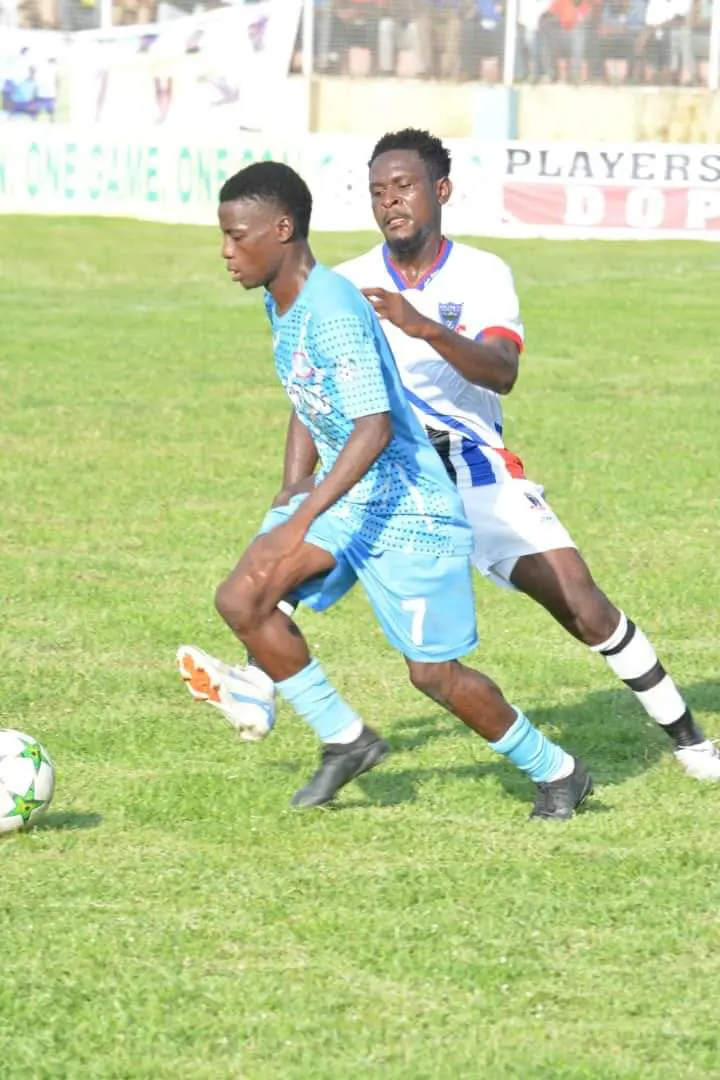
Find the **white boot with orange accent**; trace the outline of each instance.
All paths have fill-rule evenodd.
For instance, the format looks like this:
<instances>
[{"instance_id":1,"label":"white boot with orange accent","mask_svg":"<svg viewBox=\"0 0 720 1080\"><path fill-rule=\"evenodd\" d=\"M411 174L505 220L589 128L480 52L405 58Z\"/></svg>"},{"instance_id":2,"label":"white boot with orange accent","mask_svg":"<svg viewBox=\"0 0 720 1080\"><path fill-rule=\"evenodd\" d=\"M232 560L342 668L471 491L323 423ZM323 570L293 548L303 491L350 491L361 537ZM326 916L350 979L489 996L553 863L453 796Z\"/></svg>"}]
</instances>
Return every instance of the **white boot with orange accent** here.
<instances>
[{"instance_id":1,"label":"white boot with orange accent","mask_svg":"<svg viewBox=\"0 0 720 1080\"><path fill-rule=\"evenodd\" d=\"M218 709L244 741L259 741L269 734L275 722L275 692L274 683L266 674L256 667L233 667L192 645L183 645L176 652L178 670L193 698L198 701L204 701Z\"/></svg>"}]
</instances>

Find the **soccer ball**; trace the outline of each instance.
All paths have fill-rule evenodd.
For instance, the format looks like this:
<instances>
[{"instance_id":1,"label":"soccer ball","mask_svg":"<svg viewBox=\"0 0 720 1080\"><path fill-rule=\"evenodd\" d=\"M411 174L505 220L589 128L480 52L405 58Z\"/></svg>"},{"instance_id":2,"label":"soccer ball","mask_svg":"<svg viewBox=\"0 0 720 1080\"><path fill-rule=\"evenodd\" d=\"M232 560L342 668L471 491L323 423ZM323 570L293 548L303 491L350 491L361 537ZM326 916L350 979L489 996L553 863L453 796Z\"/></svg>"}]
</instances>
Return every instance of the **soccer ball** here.
<instances>
[{"instance_id":1,"label":"soccer ball","mask_svg":"<svg viewBox=\"0 0 720 1080\"><path fill-rule=\"evenodd\" d=\"M0 834L14 831L32 826L44 812L52 799L55 777L53 764L43 747L32 737L13 729L0 729Z\"/></svg>"}]
</instances>

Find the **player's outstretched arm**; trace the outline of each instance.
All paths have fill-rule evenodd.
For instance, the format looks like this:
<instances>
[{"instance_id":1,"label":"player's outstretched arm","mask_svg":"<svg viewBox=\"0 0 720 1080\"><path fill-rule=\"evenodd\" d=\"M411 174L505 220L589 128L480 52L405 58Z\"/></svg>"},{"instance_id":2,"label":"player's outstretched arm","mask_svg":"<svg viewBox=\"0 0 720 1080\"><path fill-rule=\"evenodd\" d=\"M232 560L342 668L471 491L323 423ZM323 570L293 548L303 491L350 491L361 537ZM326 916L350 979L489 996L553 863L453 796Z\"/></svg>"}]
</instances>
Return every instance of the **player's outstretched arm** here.
<instances>
[{"instance_id":1,"label":"player's outstretched arm","mask_svg":"<svg viewBox=\"0 0 720 1080\"><path fill-rule=\"evenodd\" d=\"M392 439L392 424L389 411L359 417L354 422L353 431L329 472L305 499L290 520L300 523L307 529L318 516L334 504L362 479Z\"/></svg>"},{"instance_id":2,"label":"player's outstretched arm","mask_svg":"<svg viewBox=\"0 0 720 1080\"><path fill-rule=\"evenodd\" d=\"M468 381L500 394L507 394L513 389L518 374L520 349L514 340L499 336L490 336L479 342L466 337L421 314L400 294L378 288L362 289L381 319L387 319L409 336L424 340Z\"/></svg>"},{"instance_id":3,"label":"player's outstretched arm","mask_svg":"<svg viewBox=\"0 0 720 1080\"><path fill-rule=\"evenodd\" d=\"M318 452L310 432L297 415L296 411L292 408L287 431L284 458L282 488L287 489L312 476L318 461Z\"/></svg>"}]
</instances>

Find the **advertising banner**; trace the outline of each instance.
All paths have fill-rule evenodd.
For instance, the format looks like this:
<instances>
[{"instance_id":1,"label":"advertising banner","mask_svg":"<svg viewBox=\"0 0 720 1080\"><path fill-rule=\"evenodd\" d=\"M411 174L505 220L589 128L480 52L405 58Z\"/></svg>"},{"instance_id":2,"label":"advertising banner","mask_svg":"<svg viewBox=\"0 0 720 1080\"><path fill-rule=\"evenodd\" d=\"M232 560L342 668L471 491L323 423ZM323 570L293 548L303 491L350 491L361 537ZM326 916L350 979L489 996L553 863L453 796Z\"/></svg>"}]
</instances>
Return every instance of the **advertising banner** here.
<instances>
[{"instance_id":1,"label":"advertising banner","mask_svg":"<svg viewBox=\"0 0 720 1080\"><path fill-rule=\"evenodd\" d=\"M503 162L503 224L517 234L528 235L635 238L667 237L720 239L720 146L653 144L581 146L514 143L505 146Z\"/></svg>"},{"instance_id":2,"label":"advertising banner","mask_svg":"<svg viewBox=\"0 0 720 1080\"><path fill-rule=\"evenodd\" d=\"M173 138L167 133L153 137L93 136L86 131L57 127L9 125L0 132L0 211L63 214L89 214L132 217L173 223L208 224L215 222L218 190L228 176L253 161L266 159L287 160L291 157L283 139L276 143L253 136L242 136L224 141Z\"/></svg>"},{"instance_id":3,"label":"advertising banner","mask_svg":"<svg viewBox=\"0 0 720 1080\"><path fill-rule=\"evenodd\" d=\"M304 175L314 195L313 227L320 231L374 229L369 197L367 163L373 140L362 137L314 135L296 138L231 130L220 137L211 130L200 136L163 126L146 133L98 130L94 125L69 126L22 120L0 126L0 212L72 213L138 217L174 223L214 224L219 187L228 176L252 161L272 158L290 163ZM581 238L691 238L720 241L720 149L716 147L639 145L586 147L450 140L454 192L445 216L446 229L454 235Z\"/></svg>"}]
</instances>

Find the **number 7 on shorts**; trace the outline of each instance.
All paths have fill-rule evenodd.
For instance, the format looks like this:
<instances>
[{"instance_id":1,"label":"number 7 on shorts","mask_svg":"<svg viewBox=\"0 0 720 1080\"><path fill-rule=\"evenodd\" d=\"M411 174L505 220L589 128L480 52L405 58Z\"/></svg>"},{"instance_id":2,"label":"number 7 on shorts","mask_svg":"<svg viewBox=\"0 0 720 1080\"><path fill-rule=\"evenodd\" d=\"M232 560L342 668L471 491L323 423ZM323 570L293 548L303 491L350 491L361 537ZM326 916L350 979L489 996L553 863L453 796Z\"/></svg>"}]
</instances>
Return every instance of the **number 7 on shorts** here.
<instances>
[{"instance_id":1,"label":"number 7 on shorts","mask_svg":"<svg viewBox=\"0 0 720 1080\"><path fill-rule=\"evenodd\" d=\"M411 631L411 638L414 645L421 646L424 644L423 633L424 622L427 606L427 601L423 598L415 598L403 600L401 605L403 610L412 614Z\"/></svg>"}]
</instances>

